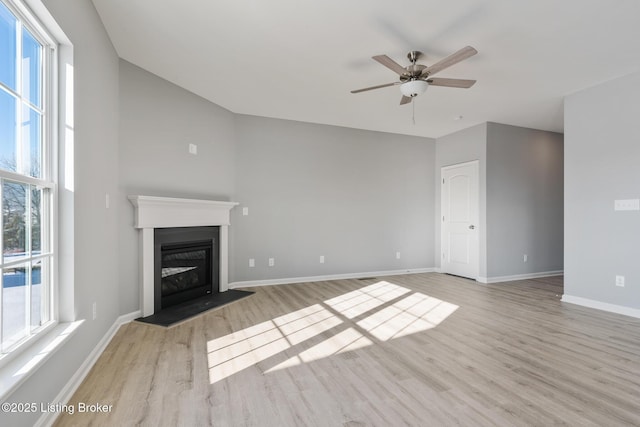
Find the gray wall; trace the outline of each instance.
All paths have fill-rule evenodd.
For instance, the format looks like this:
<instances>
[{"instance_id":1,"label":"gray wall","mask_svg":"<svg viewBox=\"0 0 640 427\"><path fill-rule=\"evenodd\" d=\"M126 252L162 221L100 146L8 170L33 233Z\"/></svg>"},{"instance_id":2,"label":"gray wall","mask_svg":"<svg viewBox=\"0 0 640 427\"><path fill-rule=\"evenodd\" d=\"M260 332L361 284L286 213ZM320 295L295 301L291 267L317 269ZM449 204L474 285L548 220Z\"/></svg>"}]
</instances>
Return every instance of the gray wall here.
<instances>
[{"instance_id":1,"label":"gray wall","mask_svg":"<svg viewBox=\"0 0 640 427\"><path fill-rule=\"evenodd\" d=\"M563 270L563 138L561 134L493 123L485 123L436 139L435 194L435 265L440 267L440 237L441 167L476 160L479 164L479 278L489 280L505 276ZM528 254L528 263L523 263L523 254Z\"/></svg>"},{"instance_id":2,"label":"gray wall","mask_svg":"<svg viewBox=\"0 0 640 427\"><path fill-rule=\"evenodd\" d=\"M429 139L247 116L236 115L125 61L120 61L120 112L119 277L121 314L138 309L138 233L133 227L133 208L125 196L132 194L202 198L237 201L243 204L232 211L230 234L230 282L266 279L283 279L321 275L433 267L433 186L434 141ZM188 143L198 144L198 156L188 154ZM276 258L276 266L267 268L268 257ZM256 259L256 268L248 268L248 258ZM250 216L241 216L243 206L249 207ZM325 264L319 264L319 255L325 255ZM402 252L400 261L395 256L397 251Z\"/></svg>"},{"instance_id":3,"label":"gray wall","mask_svg":"<svg viewBox=\"0 0 640 427\"><path fill-rule=\"evenodd\" d=\"M10 402L53 402L56 396L112 325L120 313L117 283L118 223L117 208L105 209L105 194L118 194L118 59L91 2L86 0L45 0L44 3L74 45L75 124L73 128L75 143L75 188L72 196L74 205L73 222L75 237L67 227L67 234L61 237L61 247L74 247L74 272L63 277L76 277L72 289L71 304L62 315L66 319L87 319L76 334L64 345L10 396ZM12 414L0 413L0 426L32 426L41 414ZM98 318L91 320L92 302L98 303ZM72 214L63 210L63 216ZM60 285L69 287L69 282Z\"/></svg>"},{"instance_id":4,"label":"gray wall","mask_svg":"<svg viewBox=\"0 0 640 427\"><path fill-rule=\"evenodd\" d=\"M487 277L496 277L563 270L563 135L555 133L488 122L487 129L486 205L487 231ZM528 262L523 261L523 254L528 254Z\"/></svg>"},{"instance_id":5,"label":"gray wall","mask_svg":"<svg viewBox=\"0 0 640 427\"><path fill-rule=\"evenodd\" d=\"M441 227L440 215L441 197L441 167L477 160L479 164L479 245L479 277L486 277L487 268L486 247L487 232L486 221L486 154L487 124L483 123L437 139L436 143L435 192L435 227L434 236L435 258L434 262L436 267L440 267Z\"/></svg>"},{"instance_id":6,"label":"gray wall","mask_svg":"<svg viewBox=\"0 0 640 427\"><path fill-rule=\"evenodd\" d=\"M640 199L640 127L637 122L640 115L640 73L635 73L574 94L565 98L565 294L636 309L640 308L640 270L638 240L640 233L640 211L615 212L613 208L615 199ZM615 287L615 275L625 275L626 287Z\"/></svg>"},{"instance_id":7,"label":"gray wall","mask_svg":"<svg viewBox=\"0 0 640 427\"><path fill-rule=\"evenodd\" d=\"M235 139L234 114L121 59L119 68L120 88L120 111L119 192L118 201L120 209L119 228L119 263L120 309L121 313L133 312L139 308L138 230L133 228L134 209L126 196L136 194L171 197L214 199L226 201L231 200L234 192L235 170ZM188 154L189 144L197 144L197 155Z\"/></svg>"},{"instance_id":8,"label":"gray wall","mask_svg":"<svg viewBox=\"0 0 640 427\"><path fill-rule=\"evenodd\" d=\"M237 163L236 200L242 205L233 211L232 226L233 250L232 281L240 281L433 267L433 240L434 141L429 139L249 116L237 116ZM248 268L249 257L256 260L256 268ZM242 206L249 207L249 216L241 216ZM267 267L269 257L275 258L275 267ZM319 264L319 255L325 255L326 264ZM395 254L401 251L401 259L397 260Z\"/></svg>"}]
</instances>

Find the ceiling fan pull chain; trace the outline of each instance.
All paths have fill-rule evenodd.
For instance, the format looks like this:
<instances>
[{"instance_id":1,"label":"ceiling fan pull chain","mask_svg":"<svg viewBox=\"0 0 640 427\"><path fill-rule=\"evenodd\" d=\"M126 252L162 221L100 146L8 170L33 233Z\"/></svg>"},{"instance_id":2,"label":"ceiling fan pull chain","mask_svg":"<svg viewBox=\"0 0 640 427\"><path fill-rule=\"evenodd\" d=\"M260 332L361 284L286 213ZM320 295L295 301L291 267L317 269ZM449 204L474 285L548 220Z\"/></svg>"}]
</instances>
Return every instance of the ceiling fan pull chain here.
<instances>
[{"instance_id":1,"label":"ceiling fan pull chain","mask_svg":"<svg viewBox=\"0 0 640 427\"><path fill-rule=\"evenodd\" d=\"M415 120L415 106L416 100L414 99L412 103L412 120L414 127L416 123Z\"/></svg>"}]
</instances>

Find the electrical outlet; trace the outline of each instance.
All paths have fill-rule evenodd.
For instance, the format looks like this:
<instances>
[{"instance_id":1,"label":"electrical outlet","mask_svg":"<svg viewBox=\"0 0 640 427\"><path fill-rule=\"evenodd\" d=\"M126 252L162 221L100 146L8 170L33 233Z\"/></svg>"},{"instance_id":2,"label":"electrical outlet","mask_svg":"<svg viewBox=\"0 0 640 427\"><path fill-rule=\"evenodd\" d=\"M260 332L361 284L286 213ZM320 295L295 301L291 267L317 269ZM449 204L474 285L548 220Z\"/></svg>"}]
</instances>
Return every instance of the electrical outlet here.
<instances>
[{"instance_id":1,"label":"electrical outlet","mask_svg":"<svg viewBox=\"0 0 640 427\"><path fill-rule=\"evenodd\" d=\"M401 258L401 254L398 250L398 252L396 252L396 259L400 259Z\"/></svg>"},{"instance_id":2,"label":"electrical outlet","mask_svg":"<svg viewBox=\"0 0 640 427\"><path fill-rule=\"evenodd\" d=\"M93 302L92 309L92 317L94 321L97 317L97 303L95 302Z\"/></svg>"},{"instance_id":3,"label":"electrical outlet","mask_svg":"<svg viewBox=\"0 0 640 427\"><path fill-rule=\"evenodd\" d=\"M273 267L275 265L275 261L274 258L269 258L268 261L268 265L269 267Z\"/></svg>"},{"instance_id":4,"label":"electrical outlet","mask_svg":"<svg viewBox=\"0 0 640 427\"><path fill-rule=\"evenodd\" d=\"M255 267L255 259L251 258L249 260L249 267L251 268Z\"/></svg>"},{"instance_id":5,"label":"electrical outlet","mask_svg":"<svg viewBox=\"0 0 640 427\"><path fill-rule=\"evenodd\" d=\"M622 200L615 200L614 205L614 211L636 211L640 210L640 199L626 199Z\"/></svg>"},{"instance_id":6,"label":"electrical outlet","mask_svg":"<svg viewBox=\"0 0 640 427\"><path fill-rule=\"evenodd\" d=\"M189 146L189 153L193 155L197 155L197 145L195 144L190 143Z\"/></svg>"},{"instance_id":7,"label":"electrical outlet","mask_svg":"<svg viewBox=\"0 0 640 427\"><path fill-rule=\"evenodd\" d=\"M526 262L524 263L528 262L528 256L527 254L523 254L523 262Z\"/></svg>"},{"instance_id":8,"label":"electrical outlet","mask_svg":"<svg viewBox=\"0 0 640 427\"><path fill-rule=\"evenodd\" d=\"M322 254L319 258L319 262L322 264L325 263L325 256L323 255Z\"/></svg>"},{"instance_id":9,"label":"electrical outlet","mask_svg":"<svg viewBox=\"0 0 640 427\"><path fill-rule=\"evenodd\" d=\"M616 286L620 287L624 287L625 285L625 276L616 275L615 280L615 282Z\"/></svg>"},{"instance_id":10,"label":"electrical outlet","mask_svg":"<svg viewBox=\"0 0 640 427\"><path fill-rule=\"evenodd\" d=\"M243 207L242 210L242 215L244 216L248 216L249 213L248 208L249 207Z\"/></svg>"}]
</instances>

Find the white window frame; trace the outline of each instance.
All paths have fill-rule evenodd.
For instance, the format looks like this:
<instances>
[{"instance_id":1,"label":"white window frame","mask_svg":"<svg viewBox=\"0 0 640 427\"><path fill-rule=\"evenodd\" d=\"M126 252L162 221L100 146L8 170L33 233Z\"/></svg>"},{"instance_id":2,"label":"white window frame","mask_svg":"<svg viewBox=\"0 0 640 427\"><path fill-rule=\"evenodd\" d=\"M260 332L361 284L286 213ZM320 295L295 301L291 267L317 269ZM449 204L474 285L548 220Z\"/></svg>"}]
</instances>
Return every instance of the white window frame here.
<instances>
[{"instance_id":1,"label":"white window frame","mask_svg":"<svg viewBox=\"0 0 640 427\"><path fill-rule=\"evenodd\" d=\"M51 196L47 198L43 197L43 202L47 200L42 210L47 229L42 235L43 243L43 251L40 255L4 264L0 254L0 266L4 267L16 263L26 263L38 259L48 258L49 262L46 280L49 282L47 308L49 320L12 346L4 354L0 348L0 367L3 367L51 330L58 324L58 298L59 290L57 278L58 264L57 248L58 170L58 122L59 118L58 89L58 44L31 10L21 0L0 0L9 9L36 40L42 44L42 102L43 120L41 130L43 144L41 148L42 168L41 178L35 178L31 176L0 169L0 179L31 185L48 190ZM21 91L21 72L18 71L16 87ZM0 291L0 316L2 307L2 295ZM17 94L4 86L1 90L8 90ZM18 99L22 99L22 95L17 93ZM48 249L45 254L44 247ZM0 238L0 250L2 241Z\"/></svg>"}]
</instances>

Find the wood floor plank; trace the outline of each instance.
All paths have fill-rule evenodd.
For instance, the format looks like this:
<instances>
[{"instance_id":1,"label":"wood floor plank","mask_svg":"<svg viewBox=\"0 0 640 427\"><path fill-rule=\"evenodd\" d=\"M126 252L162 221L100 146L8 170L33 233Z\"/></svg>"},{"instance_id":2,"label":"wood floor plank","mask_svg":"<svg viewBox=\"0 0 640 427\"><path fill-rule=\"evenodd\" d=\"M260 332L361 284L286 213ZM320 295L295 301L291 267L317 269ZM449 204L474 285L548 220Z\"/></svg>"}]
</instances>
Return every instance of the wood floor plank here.
<instances>
[{"instance_id":1,"label":"wood floor plank","mask_svg":"<svg viewBox=\"0 0 640 427\"><path fill-rule=\"evenodd\" d=\"M133 322L122 326L70 401L113 405L112 412L61 414L55 426L396 426L400 425L423 426L629 426L640 425L640 320L561 302L562 276L485 285L463 278L433 273L365 279L351 279L253 288L255 295L168 329Z\"/></svg>"}]
</instances>

